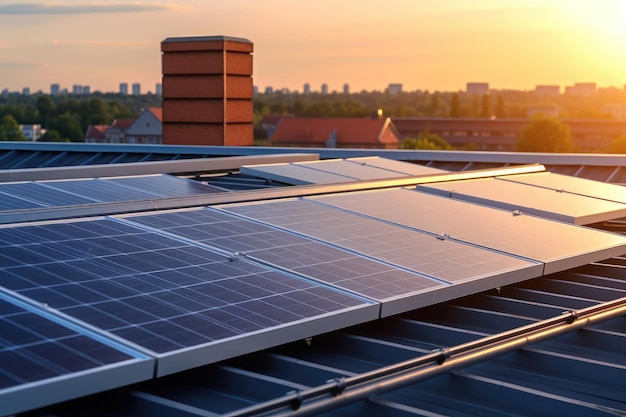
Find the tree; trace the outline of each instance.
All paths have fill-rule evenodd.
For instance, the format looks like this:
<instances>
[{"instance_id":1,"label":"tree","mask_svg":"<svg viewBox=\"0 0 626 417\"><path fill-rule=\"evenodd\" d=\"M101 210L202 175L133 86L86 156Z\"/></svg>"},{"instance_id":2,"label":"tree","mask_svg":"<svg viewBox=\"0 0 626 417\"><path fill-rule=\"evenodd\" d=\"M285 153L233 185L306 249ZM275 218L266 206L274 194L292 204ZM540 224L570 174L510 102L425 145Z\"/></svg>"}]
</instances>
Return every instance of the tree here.
<instances>
[{"instance_id":1,"label":"tree","mask_svg":"<svg viewBox=\"0 0 626 417\"><path fill-rule=\"evenodd\" d=\"M75 142L84 141L84 132L79 121L75 115L69 113L65 113L57 118L55 125L53 129L57 130L61 137L65 139L69 139L70 141Z\"/></svg>"},{"instance_id":2,"label":"tree","mask_svg":"<svg viewBox=\"0 0 626 417\"><path fill-rule=\"evenodd\" d=\"M495 115L498 118L502 118L506 117L506 110L504 102L503 94L499 94L497 98L497 101Z\"/></svg>"},{"instance_id":3,"label":"tree","mask_svg":"<svg viewBox=\"0 0 626 417\"><path fill-rule=\"evenodd\" d=\"M55 105L50 96L46 95L41 95L37 100L36 106L39 113L40 121L42 127L47 128L49 119L52 114L55 110Z\"/></svg>"},{"instance_id":4,"label":"tree","mask_svg":"<svg viewBox=\"0 0 626 417\"><path fill-rule=\"evenodd\" d=\"M428 131L424 131L420 133L419 138L407 138L403 140L402 145L402 149L414 149L437 150L452 150L453 148L450 144L438 135Z\"/></svg>"},{"instance_id":5,"label":"tree","mask_svg":"<svg viewBox=\"0 0 626 417\"><path fill-rule=\"evenodd\" d=\"M15 119L12 115L7 114L0 118L0 141L24 141L28 139L22 134L19 125Z\"/></svg>"},{"instance_id":6,"label":"tree","mask_svg":"<svg viewBox=\"0 0 626 417\"><path fill-rule=\"evenodd\" d=\"M613 140L607 150L607 153L624 154L626 153L626 133Z\"/></svg>"},{"instance_id":7,"label":"tree","mask_svg":"<svg viewBox=\"0 0 626 417\"><path fill-rule=\"evenodd\" d=\"M461 117L461 109L460 98L458 93L454 93L451 97L450 112L450 117L455 118Z\"/></svg>"},{"instance_id":8,"label":"tree","mask_svg":"<svg viewBox=\"0 0 626 417\"><path fill-rule=\"evenodd\" d=\"M63 139L59 133L55 130L49 129L43 136L38 139L39 142L69 142L69 139Z\"/></svg>"},{"instance_id":9,"label":"tree","mask_svg":"<svg viewBox=\"0 0 626 417\"><path fill-rule=\"evenodd\" d=\"M491 111L490 98L489 94L484 94L482 97L480 116L485 118L489 118L492 116Z\"/></svg>"},{"instance_id":10,"label":"tree","mask_svg":"<svg viewBox=\"0 0 626 417\"><path fill-rule=\"evenodd\" d=\"M531 122L523 128L521 134L516 143L516 150L522 152L571 152L573 148L569 127L558 120L553 118L540 115L533 118Z\"/></svg>"}]
</instances>

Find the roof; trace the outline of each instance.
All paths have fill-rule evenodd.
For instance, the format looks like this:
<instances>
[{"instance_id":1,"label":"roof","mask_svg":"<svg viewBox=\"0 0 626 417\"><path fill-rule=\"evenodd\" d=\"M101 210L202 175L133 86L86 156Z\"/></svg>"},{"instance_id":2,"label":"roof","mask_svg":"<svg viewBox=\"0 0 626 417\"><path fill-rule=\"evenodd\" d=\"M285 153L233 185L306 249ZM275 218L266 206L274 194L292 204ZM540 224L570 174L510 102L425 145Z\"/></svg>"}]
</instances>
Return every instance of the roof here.
<instances>
[{"instance_id":1,"label":"roof","mask_svg":"<svg viewBox=\"0 0 626 417\"><path fill-rule=\"evenodd\" d=\"M89 125L85 136L88 138L102 139L105 138L105 132L109 127L109 125Z\"/></svg>"},{"instance_id":2,"label":"roof","mask_svg":"<svg viewBox=\"0 0 626 417\"><path fill-rule=\"evenodd\" d=\"M150 112L161 122L163 121L162 110L162 108L158 107L150 107L145 110L151 111Z\"/></svg>"},{"instance_id":3,"label":"roof","mask_svg":"<svg viewBox=\"0 0 626 417\"><path fill-rule=\"evenodd\" d=\"M123 131L125 130L133 124L136 119L134 118L123 118L121 119L115 119L111 125L112 127L116 127L122 130Z\"/></svg>"},{"instance_id":4,"label":"roof","mask_svg":"<svg viewBox=\"0 0 626 417\"><path fill-rule=\"evenodd\" d=\"M174 197L19 210L2 215L14 219L0 230L3 259L10 259L11 280L1 280L13 290L0 292L1 326L31 323L28 334L41 352L54 352L46 345L67 346L84 336L119 352L114 358L98 344L89 350L90 360L108 364L100 371L83 360L74 363L86 370L67 374L62 359L49 369L62 377L34 385L25 398L6 390L4 405L23 404L9 411L18 413L35 404L52 404L36 411L50 416L170 414L191 413L198 415L290 415L298 413L337 415L466 415L472 412L495 415L543 415L544 411L577 415L623 414L624 349L624 302L623 247L599 243L626 241L616 234L510 213L436 196L420 195L414 185L495 177L504 183L537 183L544 187L562 187L558 182L535 177L542 167L534 165L458 173L433 172L431 177L410 177L241 192ZM355 305L326 321L282 323L296 332L275 331L269 339L254 331L243 346L233 342L221 351L203 345L201 355L193 355L194 345L155 357L139 346L156 336L192 330L193 340L203 334L201 324L237 326L234 316L176 321L181 328L159 327L157 332L137 334L149 322L139 321L131 328L119 323L102 332L110 318L88 326L80 323L98 313L80 314L88 306L105 309L116 318L139 300L144 287L123 285L147 272L84 282L72 290L73 297L83 298L80 288L100 291L135 291L133 298L118 294L106 302L83 299L83 306L71 307L65 298L62 317L57 315L58 300L36 303L48 294L67 294L63 284L46 281L45 289L28 288L35 280L66 277L82 262L104 262L115 258L117 267L149 268L153 277L144 284L154 285L163 262L183 262L186 270L210 265L208 274L258 267L269 268L279 275L250 291L271 290L283 272L291 271L291 277L323 277L328 268L342 265L336 277L344 279L324 288L325 296L294 298L322 308L330 300L342 303L356 289L365 296L352 301ZM145 181L160 182L162 176L127 178L123 172L134 164L111 165L119 177L108 180L54 181L50 198L64 195L105 197L97 188L117 184L137 199L133 186L148 191ZM323 169L345 174L364 169L404 172L403 163L385 163L374 158L361 158L352 163L329 160ZM411 281L429 284L410 295L393 296L393 286L359 285L360 275L371 275L383 266L385 283ZM39 336L51 319L73 331L62 339ZM123 315L126 324L160 311L144 297L139 311ZM5 202L20 189L44 183L0 184ZM217 292L189 292L196 284L183 292L201 304ZM442 257L425 249L434 245L456 248ZM28 287L18 284L22 269L30 271ZM178 300L175 309L189 308L189 298ZM158 291L149 296L164 301L168 292ZM287 257L280 254L289 247L301 248ZM440 295L452 289L454 295L446 302ZM30 372L27 366L1 373ZM5 248L9 239L16 239L11 250ZM42 200L47 195L39 192L30 195ZM229 258L217 268L219 255ZM416 281L415 267L425 273ZM342 288L341 295L332 295L332 288ZM589 187L590 192L616 193ZM35 251L40 258L22 258ZM31 359L36 350L21 352ZM85 166L83 172L105 168ZM51 264L46 253L60 259ZM505 254L522 249L516 258ZM214 299L227 300L228 291ZM272 318L288 317L285 310ZM170 275L179 267L168 265ZM166 189L153 183L155 192ZM169 286L179 279L169 276ZM48 265L42 276L39 265ZM290 313L301 311L296 303ZM70 391L75 400L64 397ZM166 247L175 238L175 247Z\"/></svg>"},{"instance_id":5,"label":"roof","mask_svg":"<svg viewBox=\"0 0 626 417\"><path fill-rule=\"evenodd\" d=\"M364 146L379 147L392 144L397 146L399 138L392 126L390 119L339 118L294 118L282 118L272 136L271 141L276 144L302 144L299 146L324 146L329 141L336 141L336 147L359 147Z\"/></svg>"}]
</instances>

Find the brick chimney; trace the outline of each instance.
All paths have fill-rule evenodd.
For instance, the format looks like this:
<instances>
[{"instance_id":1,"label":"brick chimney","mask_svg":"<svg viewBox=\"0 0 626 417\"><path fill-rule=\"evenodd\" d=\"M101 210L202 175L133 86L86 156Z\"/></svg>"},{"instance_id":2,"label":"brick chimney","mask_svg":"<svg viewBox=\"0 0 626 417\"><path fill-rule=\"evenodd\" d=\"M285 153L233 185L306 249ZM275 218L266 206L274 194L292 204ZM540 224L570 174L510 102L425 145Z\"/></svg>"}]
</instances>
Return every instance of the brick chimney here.
<instances>
[{"instance_id":1,"label":"brick chimney","mask_svg":"<svg viewBox=\"0 0 626 417\"><path fill-rule=\"evenodd\" d=\"M253 44L247 39L222 36L208 36L204 37L188 37L168 38L161 42L162 60L163 144L190 145L237 146L253 145L253 103L252 58Z\"/></svg>"}]
</instances>

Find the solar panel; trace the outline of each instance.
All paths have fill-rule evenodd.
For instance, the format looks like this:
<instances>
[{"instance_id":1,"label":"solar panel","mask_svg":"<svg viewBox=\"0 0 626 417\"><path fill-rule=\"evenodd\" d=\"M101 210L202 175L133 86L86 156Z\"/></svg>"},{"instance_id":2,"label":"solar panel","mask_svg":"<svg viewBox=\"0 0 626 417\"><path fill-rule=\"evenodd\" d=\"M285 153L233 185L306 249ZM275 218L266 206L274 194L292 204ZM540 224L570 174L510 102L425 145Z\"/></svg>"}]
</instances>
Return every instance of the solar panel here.
<instances>
[{"instance_id":1,"label":"solar panel","mask_svg":"<svg viewBox=\"0 0 626 417\"><path fill-rule=\"evenodd\" d=\"M218 187L203 184L199 182L166 174L154 175L106 178L102 179L104 181L128 187L133 189L151 193L155 196L162 197L175 197L225 192L225 190Z\"/></svg>"},{"instance_id":2,"label":"solar panel","mask_svg":"<svg viewBox=\"0 0 626 417\"><path fill-rule=\"evenodd\" d=\"M39 313L9 301L4 295L0 294L0 399L0 415L9 415L16 412L34 408L117 387L121 378L127 384L151 379L153 370L153 360L142 358L104 343L52 320Z\"/></svg>"},{"instance_id":3,"label":"solar panel","mask_svg":"<svg viewBox=\"0 0 626 417\"><path fill-rule=\"evenodd\" d=\"M4 228L0 229L0 252L9 265L0 272L0 281L4 287L91 325L129 341L135 345L159 356L158 373L162 375L270 346L378 318L378 306L371 302L300 279L294 276L211 251L198 245L136 228L112 219L97 219L87 221Z\"/></svg>"},{"instance_id":4,"label":"solar panel","mask_svg":"<svg viewBox=\"0 0 626 417\"><path fill-rule=\"evenodd\" d=\"M542 173L511 175L496 178L503 180L541 187L556 191L592 197L605 200L626 204L626 187L619 185L600 182L587 179L545 172Z\"/></svg>"},{"instance_id":5,"label":"solar panel","mask_svg":"<svg viewBox=\"0 0 626 417\"><path fill-rule=\"evenodd\" d=\"M382 190L313 197L311 199L331 206L373 217L437 235L445 236L480 246L545 263L544 274L551 273L626 253L626 239L621 236L586 228L500 210L407 189L388 189Z\"/></svg>"},{"instance_id":6,"label":"solar panel","mask_svg":"<svg viewBox=\"0 0 626 417\"><path fill-rule=\"evenodd\" d=\"M405 174L412 176L417 176L439 174L450 173L447 170L430 167L414 163L399 161L375 156L370 157L354 158L345 159L347 162L366 165L367 166L380 168L391 172L395 172Z\"/></svg>"},{"instance_id":7,"label":"solar panel","mask_svg":"<svg viewBox=\"0 0 626 417\"><path fill-rule=\"evenodd\" d=\"M17 197L6 193L0 192L0 211L11 210L19 210L24 209L45 207L46 206L37 202Z\"/></svg>"},{"instance_id":8,"label":"solar panel","mask_svg":"<svg viewBox=\"0 0 626 417\"><path fill-rule=\"evenodd\" d=\"M324 184L340 183L350 181L354 181L354 178L347 177L345 176L312 169L298 164L291 163L287 164L271 164L255 166L242 166L240 171L244 174L293 185Z\"/></svg>"},{"instance_id":9,"label":"solar panel","mask_svg":"<svg viewBox=\"0 0 626 417\"><path fill-rule=\"evenodd\" d=\"M298 163L298 164L305 167L348 177L354 180L374 180L390 178L406 177L408 174L401 172L388 170L367 164L364 160L359 162L342 159L333 160L313 161Z\"/></svg>"},{"instance_id":10,"label":"solar panel","mask_svg":"<svg viewBox=\"0 0 626 417\"><path fill-rule=\"evenodd\" d=\"M106 202L127 201L151 199L159 196L149 191L131 188L117 184L113 181L109 180L93 179L80 179L78 180L51 181L45 182L46 186L54 189L73 194L83 196L97 202Z\"/></svg>"},{"instance_id":11,"label":"solar panel","mask_svg":"<svg viewBox=\"0 0 626 417\"><path fill-rule=\"evenodd\" d=\"M383 303L383 316L405 311L425 302L424 296L420 302L419 296L435 288L447 286L446 283L405 270L392 265L330 246L261 224L211 209L178 211L149 215L127 217L132 221L225 250L233 252L243 252L252 259L276 266L344 290L349 291ZM440 245L446 247L451 246L445 242ZM427 302L431 303L433 298L428 298Z\"/></svg>"},{"instance_id":12,"label":"solar panel","mask_svg":"<svg viewBox=\"0 0 626 417\"><path fill-rule=\"evenodd\" d=\"M89 198L48 187L44 183L30 182L22 183L8 183L0 184L0 192L29 201L36 204L41 207L76 205L93 203L97 201ZM31 204L26 204L21 208L25 209L35 207Z\"/></svg>"},{"instance_id":13,"label":"solar panel","mask_svg":"<svg viewBox=\"0 0 626 417\"><path fill-rule=\"evenodd\" d=\"M447 172L442 170L373 156L357 158L300 162L296 163L248 166L242 167L241 172L247 174L295 185L312 184L327 184L358 180L377 180L411 176L428 175Z\"/></svg>"},{"instance_id":14,"label":"solar panel","mask_svg":"<svg viewBox=\"0 0 626 417\"><path fill-rule=\"evenodd\" d=\"M579 195L561 192L514 182L497 180L493 178L488 179L457 181L416 186L418 190L425 192L504 209L512 211L516 210L546 218L577 224L589 224L626 216L626 205L609 201L604 201Z\"/></svg>"},{"instance_id":15,"label":"solar panel","mask_svg":"<svg viewBox=\"0 0 626 417\"><path fill-rule=\"evenodd\" d=\"M225 210L317 239L373 259L407 270L433 277L448 284L448 288L438 289L424 296L424 291L409 280L402 280L394 285L391 295L400 298L407 297L416 290L421 291L422 299L414 299L413 306L417 303L427 304L435 299L439 301L444 298L450 299L465 295L470 291L489 288L507 283L516 282L541 275L543 265L495 252L388 224L301 200L286 200L279 202L224 206ZM356 285L367 284L367 279L357 280ZM284 256L295 256L287 249Z\"/></svg>"}]
</instances>

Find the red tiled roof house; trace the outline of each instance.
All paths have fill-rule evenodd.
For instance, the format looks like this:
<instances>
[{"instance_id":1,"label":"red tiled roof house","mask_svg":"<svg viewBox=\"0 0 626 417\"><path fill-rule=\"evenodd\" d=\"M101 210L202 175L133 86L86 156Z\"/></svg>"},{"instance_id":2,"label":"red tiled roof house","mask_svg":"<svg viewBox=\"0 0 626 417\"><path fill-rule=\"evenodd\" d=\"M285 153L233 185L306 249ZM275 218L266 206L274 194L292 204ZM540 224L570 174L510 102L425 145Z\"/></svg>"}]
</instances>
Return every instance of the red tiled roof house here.
<instances>
[{"instance_id":1,"label":"red tiled roof house","mask_svg":"<svg viewBox=\"0 0 626 417\"><path fill-rule=\"evenodd\" d=\"M397 149L401 141L400 136L390 118L376 119L346 118L295 118L287 117L282 118L270 139L270 146L335 148L360 148L383 149Z\"/></svg>"}]
</instances>

